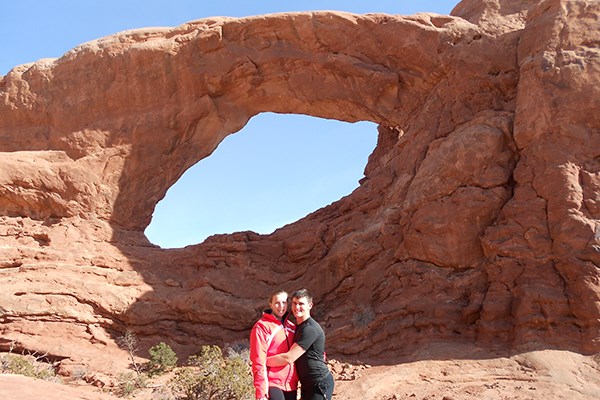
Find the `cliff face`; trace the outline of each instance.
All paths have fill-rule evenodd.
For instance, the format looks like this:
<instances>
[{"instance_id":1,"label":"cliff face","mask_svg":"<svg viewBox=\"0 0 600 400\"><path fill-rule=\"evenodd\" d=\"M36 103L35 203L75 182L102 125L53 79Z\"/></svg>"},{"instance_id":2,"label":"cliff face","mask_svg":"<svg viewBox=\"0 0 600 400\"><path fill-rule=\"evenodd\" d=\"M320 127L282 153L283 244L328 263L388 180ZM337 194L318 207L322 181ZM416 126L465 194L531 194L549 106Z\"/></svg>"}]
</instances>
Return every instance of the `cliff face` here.
<instances>
[{"instance_id":1,"label":"cliff face","mask_svg":"<svg viewBox=\"0 0 600 400\"><path fill-rule=\"evenodd\" d=\"M474 341L484 346L558 348L586 352L600 352L600 234L600 30L600 4L594 0L492 1L465 0L448 16L418 14L413 16L363 15L327 12L278 14L240 19L204 19L170 29L129 31L86 43L57 59L19 66L0 79L0 345L16 341L20 347L110 370L123 360L114 340L128 327L147 345L166 340L178 350L194 351L200 343L231 343L244 340L270 290L309 287L316 296L315 316L328 331L328 353L375 358L402 354L413 345L433 340ZM251 117L265 111L304 114L346 121L368 120L379 124L379 142L367 165L361 186L347 197L267 236L248 232L210 237L205 243L167 251L150 244L143 234L157 203L188 168L209 155L226 136L240 130Z\"/></svg>"}]
</instances>

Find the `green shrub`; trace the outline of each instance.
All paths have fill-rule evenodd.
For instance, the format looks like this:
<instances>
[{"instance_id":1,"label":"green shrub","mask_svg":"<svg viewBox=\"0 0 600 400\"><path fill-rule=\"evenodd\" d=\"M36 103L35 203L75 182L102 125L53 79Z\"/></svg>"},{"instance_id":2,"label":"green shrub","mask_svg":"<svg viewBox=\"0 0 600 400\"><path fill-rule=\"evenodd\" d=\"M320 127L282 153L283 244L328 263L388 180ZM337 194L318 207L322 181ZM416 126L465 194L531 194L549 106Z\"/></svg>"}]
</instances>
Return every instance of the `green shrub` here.
<instances>
[{"instance_id":1,"label":"green shrub","mask_svg":"<svg viewBox=\"0 0 600 400\"><path fill-rule=\"evenodd\" d=\"M32 377L36 377L37 371L35 365L24 357L12 356L9 358L8 369L11 373Z\"/></svg>"},{"instance_id":2,"label":"green shrub","mask_svg":"<svg viewBox=\"0 0 600 400\"><path fill-rule=\"evenodd\" d=\"M10 355L2 356L2 372L5 372L27 376L29 377L47 380L55 380L57 377L52 365L38 360L31 356L25 356L8 354Z\"/></svg>"},{"instance_id":3,"label":"green shrub","mask_svg":"<svg viewBox=\"0 0 600 400\"><path fill-rule=\"evenodd\" d=\"M153 375L161 374L170 370L174 368L177 364L178 359L176 354L171 348L171 347L163 342L161 342L154 346L149 349L150 357L148 368L148 372Z\"/></svg>"},{"instance_id":4,"label":"green shrub","mask_svg":"<svg viewBox=\"0 0 600 400\"><path fill-rule=\"evenodd\" d=\"M242 355L233 351L225 358L220 348L214 345L202 346L197 354L189 358L190 367L183 368L176 372L175 376L169 383L170 388L178 399L187 400L244 400L253 398L253 390L252 379L249 365Z\"/></svg>"}]
</instances>

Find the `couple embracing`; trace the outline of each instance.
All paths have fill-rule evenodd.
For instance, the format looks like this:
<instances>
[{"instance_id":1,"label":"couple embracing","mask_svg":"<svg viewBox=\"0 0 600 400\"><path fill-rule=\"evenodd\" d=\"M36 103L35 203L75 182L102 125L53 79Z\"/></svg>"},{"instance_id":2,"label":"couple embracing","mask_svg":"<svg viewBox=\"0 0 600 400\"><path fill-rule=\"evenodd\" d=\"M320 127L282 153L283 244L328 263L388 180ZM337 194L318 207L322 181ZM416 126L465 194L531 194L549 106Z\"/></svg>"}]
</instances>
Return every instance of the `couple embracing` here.
<instances>
[{"instance_id":1,"label":"couple embracing","mask_svg":"<svg viewBox=\"0 0 600 400\"><path fill-rule=\"evenodd\" d=\"M250 356L257 400L296 400L298 379L301 385L301 400L331 400L334 387L334 380L325 361L325 335L322 328L310 315L313 304L313 297L306 288L292 293L292 310L297 324L289 320L288 303L288 294L284 291L278 291L272 294L269 300L270 309L266 310L259 321L253 326L250 337Z\"/></svg>"}]
</instances>

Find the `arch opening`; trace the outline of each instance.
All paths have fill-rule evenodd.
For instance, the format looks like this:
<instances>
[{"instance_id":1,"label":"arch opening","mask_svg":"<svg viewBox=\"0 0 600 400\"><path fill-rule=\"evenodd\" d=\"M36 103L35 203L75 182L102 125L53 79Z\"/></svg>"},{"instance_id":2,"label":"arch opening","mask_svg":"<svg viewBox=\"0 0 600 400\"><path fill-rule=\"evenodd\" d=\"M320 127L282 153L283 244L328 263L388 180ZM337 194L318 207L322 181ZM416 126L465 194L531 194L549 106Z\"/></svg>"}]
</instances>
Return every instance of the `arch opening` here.
<instances>
[{"instance_id":1,"label":"arch opening","mask_svg":"<svg viewBox=\"0 0 600 400\"><path fill-rule=\"evenodd\" d=\"M364 172L368 157L374 150L377 140L376 124L369 122L350 123L295 114L262 113L252 118L242 130L225 138L213 153L187 170L157 205L145 234L151 242L164 248L179 248L202 242L211 235L247 231L268 234L285 225L294 222L350 193L357 188Z\"/></svg>"}]
</instances>

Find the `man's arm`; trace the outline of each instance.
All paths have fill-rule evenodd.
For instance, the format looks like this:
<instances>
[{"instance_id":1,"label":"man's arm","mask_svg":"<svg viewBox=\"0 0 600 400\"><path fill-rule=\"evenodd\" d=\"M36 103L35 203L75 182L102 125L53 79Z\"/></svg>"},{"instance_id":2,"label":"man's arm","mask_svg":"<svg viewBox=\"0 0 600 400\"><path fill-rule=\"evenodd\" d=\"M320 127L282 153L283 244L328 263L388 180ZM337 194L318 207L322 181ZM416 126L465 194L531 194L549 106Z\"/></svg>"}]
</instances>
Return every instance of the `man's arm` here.
<instances>
[{"instance_id":1,"label":"man's arm","mask_svg":"<svg viewBox=\"0 0 600 400\"><path fill-rule=\"evenodd\" d=\"M271 367L274 366L284 366L292 363L296 361L301 355L305 353L306 350L296 343L294 343L288 352L275 355L267 357L267 366Z\"/></svg>"}]
</instances>

